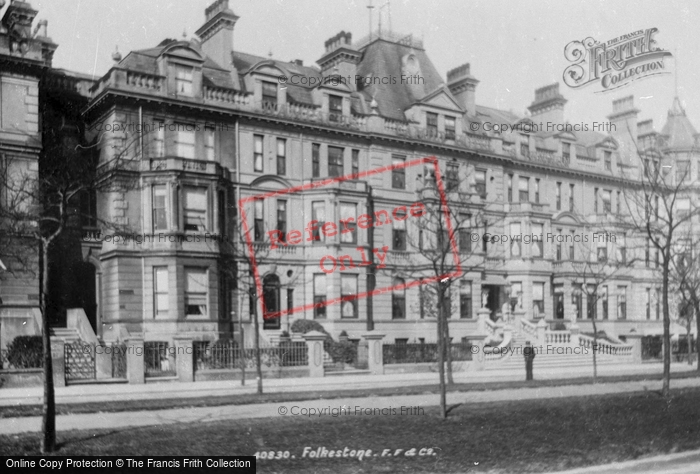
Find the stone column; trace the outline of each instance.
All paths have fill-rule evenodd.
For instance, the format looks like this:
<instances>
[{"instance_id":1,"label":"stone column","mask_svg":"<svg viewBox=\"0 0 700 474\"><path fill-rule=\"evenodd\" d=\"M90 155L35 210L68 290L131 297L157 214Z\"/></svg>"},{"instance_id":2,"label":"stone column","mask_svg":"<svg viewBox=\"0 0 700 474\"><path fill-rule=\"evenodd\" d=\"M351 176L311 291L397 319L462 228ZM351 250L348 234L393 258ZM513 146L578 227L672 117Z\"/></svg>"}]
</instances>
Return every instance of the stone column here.
<instances>
[{"instance_id":1,"label":"stone column","mask_svg":"<svg viewBox=\"0 0 700 474\"><path fill-rule=\"evenodd\" d=\"M145 355L144 348L144 341L143 337L131 337L125 341L127 349L127 379L130 384L145 384L145 376L144 359Z\"/></svg>"},{"instance_id":2,"label":"stone column","mask_svg":"<svg viewBox=\"0 0 700 474\"><path fill-rule=\"evenodd\" d=\"M642 338L645 337L641 334L634 333L626 335L627 343L632 345L632 359L633 363L638 364L642 364Z\"/></svg>"},{"instance_id":3,"label":"stone column","mask_svg":"<svg viewBox=\"0 0 700 474\"><path fill-rule=\"evenodd\" d=\"M324 368L323 364L324 352L323 342L327 336L319 331L312 331L304 334L303 336L307 344L308 354L308 360L309 376L313 378L316 377L324 377Z\"/></svg>"},{"instance_id":4,"label":"stone column","mask_svg":"<svg viewBox=\"0 0 700 474\"><path fill-rule=\"evenodd\" d=\"M66 387L65 369L66 371L65 362L65 340L58 338L50 337L53 377L54 387Z\"/></svg>"},{"instance_id":5,"label":"stone column","mask_svg":"<svg viewBox=\"0 0 700 474\"><path fill-rule=\"evenodd\" d=\"M368 368L372 374L379 375L383 375L384 373L382 340L386 335L372 332L362 335L363 339L367 341L368 347Z\"/></svg>"},{"instance_id":6,"label":"stone column","mask_svg":"<svg viewBox=\"0 0 700 474\"><path fill-rule=\"evenodd\" d=\"M194 365L193 342L192 337L182 336L174 336L174 342L176 349L176 367L178 378L180 382L194 382Z\"/></svg>"}]
</instances>

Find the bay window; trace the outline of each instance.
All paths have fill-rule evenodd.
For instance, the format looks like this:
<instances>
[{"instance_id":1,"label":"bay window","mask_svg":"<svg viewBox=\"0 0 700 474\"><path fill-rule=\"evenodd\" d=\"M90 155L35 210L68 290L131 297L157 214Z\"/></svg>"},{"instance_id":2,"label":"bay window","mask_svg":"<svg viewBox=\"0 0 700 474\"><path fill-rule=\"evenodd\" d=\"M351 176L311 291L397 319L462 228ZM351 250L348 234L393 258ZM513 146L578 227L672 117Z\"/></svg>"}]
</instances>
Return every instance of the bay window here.
<instances>
[{"instance_id":1,"label":"bay window","mask_svg":"<svg viewBox=\"0 0 700 474\"><path fill-rule=\"evenodd\" d=\"M185 187L183 191L184 197L184 207L183 211L184 217L184 231L204 231L208 228L207 219L207 188L201 187Z\"/></svg>"}]
</instances>

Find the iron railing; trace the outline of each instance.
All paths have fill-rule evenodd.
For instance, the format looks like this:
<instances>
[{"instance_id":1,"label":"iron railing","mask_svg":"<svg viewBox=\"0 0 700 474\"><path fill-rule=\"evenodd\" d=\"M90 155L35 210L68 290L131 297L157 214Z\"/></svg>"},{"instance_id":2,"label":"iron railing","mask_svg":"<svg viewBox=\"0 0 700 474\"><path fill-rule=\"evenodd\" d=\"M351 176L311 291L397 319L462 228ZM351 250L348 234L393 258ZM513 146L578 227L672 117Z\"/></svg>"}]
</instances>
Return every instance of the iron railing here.
<instances>
[{"instance_id":1,"label":"iron railing","mask_svg":"<svg viewBox=\"0 0 700 474\"><path fill-rule=\"evenodd\" d=\"M176 353L174 348L170 348L168 342L152 341L146 341L144 344L144 368L146 377L163 377L176 375Z\"/></svg>"},{"instance_id":2,"label":"iron railing","mask_svg":"<svg viewBox=\"0 0 700 474\"><path fill-rule=\"evenodd\" d=\"M236 343L218 344L213 345L208 342L194 342L194 370L240 369L242 365L247 369L256 368L256 350L252 348L239 348ZM259 348L262 368L283 367L295 367L308 365L307 346L305 342L283 342L279 346Z\"/></svg>"},{"instance_id":3,"label":"iron railing","mask_svg":"<svg viewBox=\"0 0 700 474\"><path fill-rule=\"evenodd\" d=\"M398 344L383 344L383 361L385 365L409 363L434 363L438 362L438 345L435 343L402 343ZM450 348L453 361L465 361L472 360L471 343L460 343L458 344L451 344Z\"/></svg>"}]
</instances>

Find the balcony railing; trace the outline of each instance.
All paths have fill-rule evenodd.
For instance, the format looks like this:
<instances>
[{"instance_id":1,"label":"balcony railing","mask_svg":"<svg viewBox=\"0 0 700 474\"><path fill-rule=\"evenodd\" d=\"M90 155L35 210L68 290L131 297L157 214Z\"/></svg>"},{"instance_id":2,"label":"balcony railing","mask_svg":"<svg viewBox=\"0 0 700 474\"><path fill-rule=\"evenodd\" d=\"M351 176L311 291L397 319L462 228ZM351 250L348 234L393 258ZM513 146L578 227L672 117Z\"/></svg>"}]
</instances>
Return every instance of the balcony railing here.
<instances>
[{"instance_id":1,"label":"balcony railing","mask_svg":"<svg viewBox=\"0 0 700 474\"><path fill-rule=\"evenodd\" d=\"M516 144L509 142L498 144L503 138L474 134L467 132L458 133L439 131L419 126L415 123L387 118L376 115L349 115L323 112L319 106L302 104L255 101L253 94L227 88L206 85L202 87L201 95L196 94L186 100L200 101L208 105L213 105L300 122L313 123L331 128L382 134L470 150L494 153L499 152L507 156L558 166L569 166L569 162L560 154L552 150L540 149L531 152L524 146L525 153L517 153ZM130 71L115 66L92 87L93 98L108 89L118 89L165 97L167 96L165 76Z\"/></svg>"},{"instance_id":2,"label":"balcony railing","mask_svg":"<svg viewBox=\"0 0 700 474\"><path fill-rule=\"evenodd\" d=\"M226 174L226 170L220 166L218 162L212 161L191 159L169 156L146 159L141 162L141 171L186 171L218 175Z\"/></svg>"}]
</instances>

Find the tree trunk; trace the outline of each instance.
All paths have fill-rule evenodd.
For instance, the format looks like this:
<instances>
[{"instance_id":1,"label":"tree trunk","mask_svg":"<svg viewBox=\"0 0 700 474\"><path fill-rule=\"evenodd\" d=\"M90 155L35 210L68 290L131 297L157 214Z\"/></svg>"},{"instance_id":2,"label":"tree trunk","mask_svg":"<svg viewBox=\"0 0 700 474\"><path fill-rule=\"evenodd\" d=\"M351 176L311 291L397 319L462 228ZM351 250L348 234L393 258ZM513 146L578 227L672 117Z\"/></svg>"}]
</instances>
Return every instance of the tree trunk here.
<instances>
[{"instance_id":1,"label":"tree trunk","mask_svg":"<svg viewBox=\"0 0 700 474\"><path fill-rule=\"evenodd\" d=\"M42 334L44 365L44 396L42 426L43 436L41 451L43 454L55 451L56 445L55 404L54 387L50 338L50 325L47 310L47 296L49 288L48 265L48 242L41 241L42 273L42 285L40 303L40 309L42 316Z\"/></svg>"},{"instance_id":2,"label":"tree trunk","mask_svg":"<svg viewBox=\"0 0 700 474\"><path fill-rule=\"evenodd\" d=\"M259 343L260 335L259 323L257 315L257 300L256 302L254 313L254 321L255 337L254 346L256 367L257 379L257 394L263 394L262 370L261 366L260 345Z\"/></svg>"},{"instance_id":3,"label":"tree trunk","mask_svg":"<svg viewBox=\"0 0 700 474\"><path fill-rule=\"evenodd\" d=\"M451 341L450 343L449 327L447 315L447 312L445 312L445 317L443 321L443 332L445 352L446 361L447 383L450 386L454 384L452 366Z\"/></svg>"},{"instance_id":4,"label":"tree trunk","mask_svg":"<svg viewBox=\"0 0 700 474\"><path fill-rule=\"evenodd\" d=\"M697 364L697 371L700 372L700 300L699 302L696 296L694 299L694 304L696 327L697 330L696 335L696 350L698 357Z\"/></svg>"},{"instance_id":5,"label":"tree trunk","mask_svg":"<svg viewBox=\"0 0 700 474\"><path fill-rule=\"evenodd\" d=\"M670 327L670 317L668 296L669 286L669 267L668 256L664 255L662 278L663 290L663 372L662 395L665 399L670 396L670 364L671 360Z\"/></svg>"},{"instance_id":6,"label":"tree trunk","mask_svg":"<svg viewBox=\"0 0 700 474\"><path fill-rule=\"evenodd\" d=\"M691 336L691 324L692 324L690 319L687 319L686 330L687 332L686 337L687 337L686 341L686 345L688 353L687 358L688 356L688 365L692 366L693 362L692 357Z\"/></svg>"},{"instance_id":7,"label":"tree trunk","mask_svg":"<svg viewBox=\"0 0 700 474\"><path fill-rule=\"evenodd\" d=\"M593 346L593 383L596 384L597 382L597 340L598 342L597 333L597 327L596 322L594 317L591 321L592 321L592 325L594 334L593 339L594 337Z\"/></svg>"},{"instance_id":8,"label":"tree trunk","mask_svg":"<svg viewBox=\"0 0 700 474\"><path fill-rule=\"evenodd\" d=\"M239 333L240 331L239 339L240 340L239 347L239 355L241 371L241 385L244 386L246 381L246 373L245 342L241 310L239 314L238 322L239 320Z\"/></svg>"},{"instance_id":9,"label":"tree trunk","mask_svg":"<svg viewBox=\"0 0 700 474\"><path fill-rule=\"evenodd\" d=\"M443 420L447 418L446 404L445 367L444 369L445 357L443 333L443 307L441 299L441 295L438 294L438 299L437 303L438 307L437 342L439 380L440 402L440 415Z\"/></svg>"}]
</instances>

